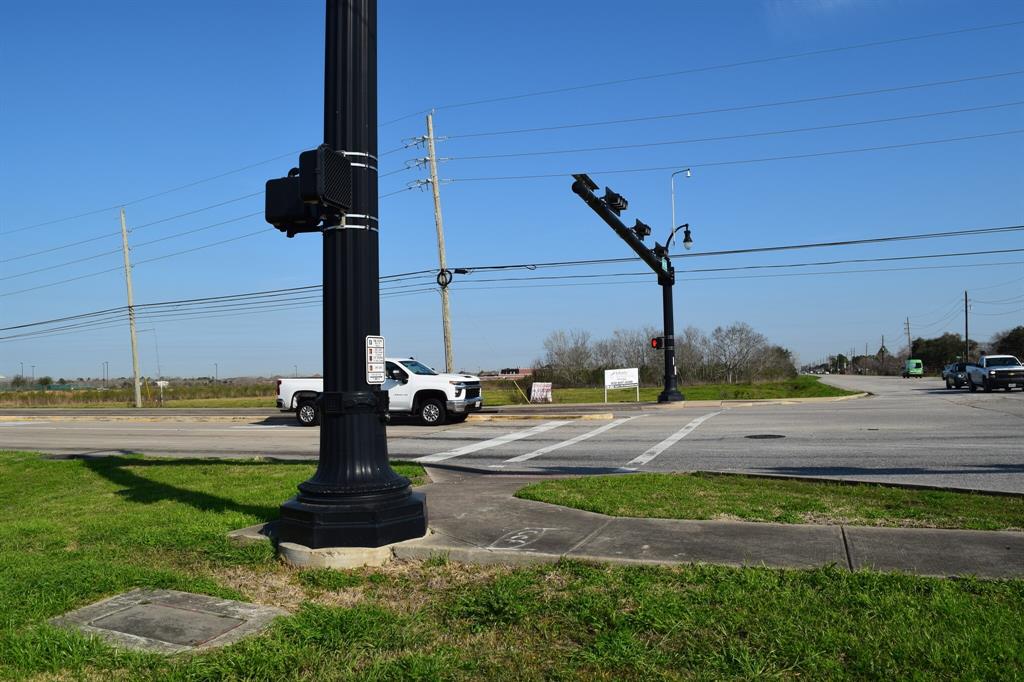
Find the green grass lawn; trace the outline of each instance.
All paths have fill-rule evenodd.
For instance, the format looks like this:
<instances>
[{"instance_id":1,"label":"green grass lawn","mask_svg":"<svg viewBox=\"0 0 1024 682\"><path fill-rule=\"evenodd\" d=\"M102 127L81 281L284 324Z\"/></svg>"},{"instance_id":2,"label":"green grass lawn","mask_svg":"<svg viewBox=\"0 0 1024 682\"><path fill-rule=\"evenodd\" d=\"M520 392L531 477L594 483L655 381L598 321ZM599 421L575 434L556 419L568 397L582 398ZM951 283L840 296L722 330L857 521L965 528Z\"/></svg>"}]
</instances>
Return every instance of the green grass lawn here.
<instances>
[{"instance_id":1,"label":"green grass lawn","mask_svg":"<svg viewBox=\"0 0 1024 682\"><path fill-rule=\"evenodd\" d=\"M790 380L750 384L709 384L681 386L680 390L687 400L735 400L849 396L855 393L821 383L817 376L801 376ZM498 406L526 402L510 382L486 382L483 387L485 406ZM560 388L556 386L552 392L553 402L558 403L604 403L604 388ZM635 389L608 390L608 402L636 402ZM644 387L640 389L640 401L652 403L663 389L659 387ZM521 389L529 395L529 382L519 382Z\"/></svg>"},{"instance_id":2,"label":"green grass lawn","mask_svg":"<svg viewBox=\"0 0 1024 682\"><path fill-rule=\"evenodd\" d=\"M763 479L738 475L645 473L620 476L602 476L546 481L525 487L517 493L518 497L582 509L614 516L684 519L732 519L785 523L817 523L905 527L909 526L992 530L1024 528L1024 498L899 488L875 485Z\"/></svg>"},{"instance_id":3,"label":"green grass lawn","mask_svg":"<svg viewBox=\"0 0 1024 682\"><path fill-rule=\"evenodd\" d=\"M29 453L0 453L0 679L63 680L183 680L600 679L1019 679L1024 673L1024 581L943 580L840 570L788 571L707 567L610 567L571 562L528 568L462 566L439 559L351 571L297 570L278 563L267 544L236 547L224 539L226 531L275 517L278 506L314 468L308 463L121 458L51 461ZM292 610L265 634L208 654L167 658L149 654L119 652L81 634L49 627L48 618L134 587L172 588L280 605ZM416 466L395 467L416 476Z\"/></svg>"},{"instance_id":4,"label":"green grass lawn","mask_svg":"<svg viewBox=\"0 0 1024 682\"><path fill-rule=\"evenodd\" d=\"M165 401L163 407L170 409L177 408L202 408L206 407L215 408L276 408L276 396L264 397L207 398L195 399L184 399L169 401Z\"/></svg>"}]
</instances>

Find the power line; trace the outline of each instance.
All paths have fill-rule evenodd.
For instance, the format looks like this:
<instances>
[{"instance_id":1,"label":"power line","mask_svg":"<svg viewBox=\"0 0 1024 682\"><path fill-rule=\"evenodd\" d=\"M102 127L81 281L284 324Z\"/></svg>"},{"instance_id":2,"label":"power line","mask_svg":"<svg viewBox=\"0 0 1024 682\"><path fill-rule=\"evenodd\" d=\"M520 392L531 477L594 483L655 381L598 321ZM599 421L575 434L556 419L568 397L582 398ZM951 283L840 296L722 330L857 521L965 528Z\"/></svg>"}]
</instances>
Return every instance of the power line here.
<instances>
[{"instance_id":1,"label":"power line","mask_svg":"<svg viewBox=\"0 0 1024 682\"><path fill-rule=\"evenodd\" d=\"M131 232L192 215L249 198L262 195L264 192L256 192L202 207L135 226L129 231ZM4 259L0 259L0 263L14 261L49 253L111 237L120 237L120 230L84 240L67 243L30 253Z\"/></svg>"},{"instance_id":2,"label":"power line","mask_svg":"<svg viewBox=\"0 0 1024 682\"><path fill-rule=\"evenodd\" d=\"M229 312L184 310L174 314L162 315L155 315L151 313L140 313L137 317L151 323L181 322L197 320L219 319L286 310L306 309L323 305L319 300L315 302L281 303L262 306L240 307ZM111 317L68 326L39 330L0 337L0 343L30 338L37 339L78 333L82 331L98 331L122 327L124 321ZM382 299L395 298L437 291L437 287L433 286L407 291L380 294ZM125 316L126 311L121 311L121 317Z\"/></svg>"},{"instance_id":3,"label":"power line","mask_svg":"<svg viewBox=\"0 0 1024 682\"><path fill-rule=\"evenodd\" d=\"M173 253L138 261L133 264L133 268L141 264L165 259L213 247L257 235L268 230L262 229L257 231L226 239ZM57 281L18 290L4 292L0 293L0 297L6 297L81 280L121 270L120 266L108 269L85 274Z\"/></svg>"},{"instance_id":4,"label":"power line","mask_svg":"<svg viewBox=\"0 0 1024 682\"><path fill-rule=\"evenodd\" d=\"M313 299L319 297L320 284L299 287L139 304L136 307L138 314L177 314L188 308L203 306L210 310L222 310L240 306L276 305ZM781 264L763 264L686 270L690 273L706 273L768 269L810 267L843 264L883 262L1021 252L1024 248L967 252L852 259ZM648 272L602 273L590 275L568 275L472 280L466 283L472 285L485 282L553 280L633 277L649 277ZM469 269L473 271L496 271L516 268L534 270L540 267L604 264L610 262L634 262L635 258L610 260L570 261L553 264L528 264L485 266ZM83 319L94 316L119 315L122 309L112 308L95 312L0 328L0 332ZM382 284L434 275L434 271L416 271L380 277ZM382 288L381 293L421 288L422 283ZM919 326L930 327L935 323L926 323ZM843 274L863 270L843 271ZM948 305L940 310L949 311ZM874 272L880 270L864 270Z\"/></svg>"},{"instance_id":5,"label":"power line","mask_svg":"<svg viewBox=\"0 0 1024 682\"><path fill-rule=\"evenodd\" d=\"M996 305L1009 303L1013 303L1024 300L1024 295L1021 295L1008 298L992 300L988 300L972 299L974 303L986 305Z\"/></svg>"},{"instance_id":6,"label":"power line","mask_svg":"<svg viewBox=\"0 0 1024 682\"><path fill-rule=\"evenodd\" d=\"M297 151L283 154L191 182L154 193L128 201L122 201L106 207L16 228L1 233L6 236L14 233L89 216L131 205L141 203L145 201L189 188L263 165L267 163L298 154Z\"/></svg>"},{"instance_id":7,"label":"power line","mask_svg":"<svg viewBox=\"0 0 1024 682\"><path fill-rule=\"evenodd\" d=\"M236 222L257 216L263 215L263 211L258 211L210 224L204 226L165 236L145 242L140 242L135 244L132 248L132 250L174 239Z\"/></svg>"},{"instance_id":8,"label":"power line","mask_svg":"<svg viewBox=\"0 0 1024 682\"><path fill-rule=\"evenodd\" d=\"M276 228L263 228L259 230L230 238L188 249L142 260L136 261L135 265L158 261L210 248L265 233Z\"/></svg>"},{"instance_id":9,"label":"power line","mask_svg":"<svg viewBox=\"0 0 1024 682\"><path fill-rule=\"evenodd\" d=\"M689 277L677 278L677 282L691 282L754 279L768 279L788 277L806 277L851 274L862 274L884 272L894 272L961 268L988 267L1024 264L1024 261L1006 261L1000 262L927 266L915 266L892 268L879 268L810 272L777 273L753 275L734 275L703 277ZM624 285L641 284L648 285L645 281L625 282L616 280L607 282L571 284L514 285L498 287L477 287L470 283L463 284L457 283L461 291L497 289L530 288L601 285L623 284ZM649 273L635 273L637 277L650 277Z\"/></svg>"},{"instance_id":10,"label":"power line","mask_svg":"<svg viewBox=\"0 0 1024 682\"><path fill-rule=\"evenodd\" d=\"M676 281L692 282L739 279L761 279L802 276L820 276L961 268L988 267L1024 264L1024 261L1010 261L966 264L863 269L830 271L699 277L684 277ZM623 282L619 277L649 277L649 273L608 273L601 275L574 275L562 277L506 278L492 281L521 281L529 279L586 279L613 277L611 281L576 283L517 284L500 286L477 286L477 284L493 280L481 280L464 284L458 283L460 291L586 286L631 285L648 284L643 281ZM139 314L145 319L175 319L179 321L225 317L262 312L309 307L321 304L312 302L296 305L289 302L269 301L265 306L255 306L245 302L229 314L218 314L230 309L208 311L215 314L207 314L203 311L171 311L171 315L161 316L146 312ZM0 342L28 338L40 338L71 333L77 329L95 329L112 328L124 323L113 319L88 321L80 324L1 337ZM381 294L382 299L437 291L436 285L407 291L407 287L393 287L402 291ZM1011 314L1016 311L1010 311L998 315ZM43 323L32 323L32 325L18 325L24 327ZM238 308L245 312L237 312Z\"/></svg>"},{"instance_id":11,"label":"power line","mask_svg":"<svg viewBox=\"0 0 1024 682\"><path fill-rule=\"evenodd\" d=\"M733 106L647 116L572 123L535 127L446 135L444 140L524 134L582 128L596 127L670 119L777 107L891 93L978 81L1024 75L1024 70L1011 71L947 80L933 81L900 86L784 100L780 100Z\"/></svg>"},{"instance_id":12,"label":"power line","mask_svg":"<svg viewBox=\"0 0 1024 682\"><path fill-rule=\"evenodd\" d=\"M929 39L1023 25L1024 21L1014 21L903 37L854 44L843 46L771 56L639 76L602 81L570 86L440 105L432 108L439 110L459 108L538 97L597 88L706 72L822 55ZM426 113L430 110L420 110L383 122L381 127Z\"/></svg>"},{"instance_id":13,"label":"power line","mask_svg":"<svg viewBox=\"0 0 1024 682\"><path fill-rule=\"evenodd\" d=\"M116 249L75 259L68 261L10 275L0 276L0 281L4 281L22 277L68 266L107 256L121 253L122 249Z\"/></svg>"},{"instance_id":14,"label":"power line","mask_svg":"<svg viewBox=\"0 0 1024 682\"><path fill-rule=\"evenodd\" d=\"M790 155L734 160L694 163L681 162L670 166L609 170L586 170L587 174L604 175L675 170L681 167L701 168L747 164L820 157L915 147L1012 135L1024 133L1024 129L1012 129L1010 130L965 136L886 145ZM449 182L509 181L513 180L563 178L582 171L578 170L543 174L454 178Z\"/></svg>"},{"instance_id":15,"label":"power line","mask_svg":"<svg viewBox=\"0 0 1024 682\"><path fill-rule=\"evenodd\" d=\"M135 244L132 249L136 249L210 229L242 220L262 214L262 212L255 212L234 218L152 240ZM12 279L60 268L111 255L121 253L122 249L108 251L43 267L37 269L0 277L0 281Z\"/></svg>"},{"instance_id":16,"label":"power line","mask_svg":"<svg viewBox=\"0 0 1024 682\"><path fill-rule=\"evenodd\" d=\"M905 121L1024 105L1024 100L1003 103L901 116L842 123L746 133L704 137L655 142L532 151L445 157L448 161L497 159L502 158L527 157L632 149L636 149L752 138L845 128Z\"/></svg>"},{"instance_id":17,"label":"power line","mask_svg":"<svg viewBox=\"0 0 1024 682\"><path fill-rule=\"evenodd\" d=\"M672 259L683 259L704 257L777 252L781 251L850 246L926 239L1008 233L1024 231L1024 224L995 227L970 228L947 231L910 234L825 242L817 242L703 252L694 253L690 252L671 254ZM477 266L458 268L473 271L482 271L506 269L531 269L579 265L624 263L635 262L636 258L628 257L596 259Z\"/></svg>"}]
</instances>

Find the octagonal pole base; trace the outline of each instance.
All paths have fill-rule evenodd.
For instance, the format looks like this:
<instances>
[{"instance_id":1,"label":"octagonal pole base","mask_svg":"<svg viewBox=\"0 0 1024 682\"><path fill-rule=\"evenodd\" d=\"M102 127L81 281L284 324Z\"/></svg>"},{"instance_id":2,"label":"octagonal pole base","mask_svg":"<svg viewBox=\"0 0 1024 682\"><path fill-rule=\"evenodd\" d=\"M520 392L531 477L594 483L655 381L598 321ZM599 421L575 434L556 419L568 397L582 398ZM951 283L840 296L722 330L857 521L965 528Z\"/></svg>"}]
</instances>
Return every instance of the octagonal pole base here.
<instances>
[{"instance_id":1,"label":"octagonal pole base","mask_svg":"<svg viewBox=\"0 0 1024 682\"><path fill-rule=\"evenodd\" d=\"M312 499L301 494L280 505L279 542L291 542L311 548L338 547L377 547L424 536L427 531L427 516L425 498L422 493L410 492L407 488L396 494L391 493Z\"/></svg>"},{"instance_id":2,"label":"octagonal pole base","mask_svg":"<svg viewBox=\"0 0 1024 682\"><path fill-rule=\"evenodd\" d=\"M663 390L658 396L657 401L660 403L685 401L684 395L677 390L673 389L671 390Z\"/></svg>"}]
</instances>

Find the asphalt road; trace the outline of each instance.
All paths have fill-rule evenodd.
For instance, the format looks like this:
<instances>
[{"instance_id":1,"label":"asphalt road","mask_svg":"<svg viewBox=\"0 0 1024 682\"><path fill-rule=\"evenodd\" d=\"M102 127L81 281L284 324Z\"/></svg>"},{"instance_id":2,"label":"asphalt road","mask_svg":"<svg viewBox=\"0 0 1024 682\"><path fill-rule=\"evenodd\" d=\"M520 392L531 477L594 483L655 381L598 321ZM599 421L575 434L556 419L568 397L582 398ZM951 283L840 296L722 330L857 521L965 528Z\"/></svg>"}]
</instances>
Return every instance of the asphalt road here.
<instances>
[{"instance_id":1,"label":"asphalt road","mask_svg":"<svg viewBox=\"0 0 1024 682\"><path fill-rule=\"evenodd\" d=\"M826 380L846 388L874 393L868 398L827 403L617 411L612 420L572 420L555 413L543 420L483 422L432 428L397 423L388 429L391 458L499 472L561 473L708 470L898 482L1024 493L1024 393L947 391L939 380L866 377L830 377ZM290 417L251 418L259 423L69 420L46 417L30 421L0 420L0 449L32 450L63 454L96 454L131 452L170 456L246 456L315 457L318 451L318 429L298 427Z\"/></svg>"}]
</instances>

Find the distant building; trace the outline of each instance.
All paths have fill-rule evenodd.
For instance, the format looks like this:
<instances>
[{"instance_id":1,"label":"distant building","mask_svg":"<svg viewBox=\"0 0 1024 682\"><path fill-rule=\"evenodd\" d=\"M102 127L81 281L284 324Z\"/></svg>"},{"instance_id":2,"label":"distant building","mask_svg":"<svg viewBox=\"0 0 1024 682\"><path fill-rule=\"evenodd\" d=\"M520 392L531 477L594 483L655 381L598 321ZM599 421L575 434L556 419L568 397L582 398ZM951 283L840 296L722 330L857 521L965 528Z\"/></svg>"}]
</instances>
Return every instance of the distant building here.
<instances>
[{"instance_id":1,"label":"distant building","mask_svg":"<svg viewBox=\"0 0 1024 682\"><path fill-rule=\"evenodd\" d=\"M499 370L483 370L478 373L481 378L496 379L517 380L532 377L534 370L533 368L525 368L513 367L511 368L503 368Z\"/></svg>"}]
</instances>

